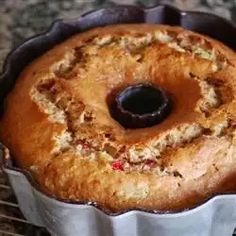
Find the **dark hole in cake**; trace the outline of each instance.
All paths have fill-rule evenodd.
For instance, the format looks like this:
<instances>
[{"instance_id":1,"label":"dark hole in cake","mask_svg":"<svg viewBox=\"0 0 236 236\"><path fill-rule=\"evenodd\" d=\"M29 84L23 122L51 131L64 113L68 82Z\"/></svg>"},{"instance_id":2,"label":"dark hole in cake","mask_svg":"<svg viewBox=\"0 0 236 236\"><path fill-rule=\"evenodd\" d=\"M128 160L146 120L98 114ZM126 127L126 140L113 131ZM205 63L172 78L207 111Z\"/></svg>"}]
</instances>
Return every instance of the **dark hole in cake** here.
<instances>
[{"instance_id":1,"label":"dark hole in cake","mask_svg":"<svg viewBox=\"0 0 236 236\"><path fill-rule=\"evenodd\" d=\"M174 178L175 177L178 177L183 178L182 174L178 171L176 169L173 173Z\"/></svg>"},{"instance_id":2,"label":"dark hole in cake","mask_svg":"<svg viewBox=\"0 0 236 236\"><path fill-rule=\"evenodd\" d=\"M137 85L129 86L115 96L114 102L112 104L110 111L113 118L126 128L140 128L149 127L159 123L165 119L170 112L171 105L170 100L166 92L162 88L148 84L139 84Z\"/></svg>"},{"instance_id":3,"label":"dark hole in cake","mask_svg":"<svg viewBox=\"0 0 236 236\"><path fill-rule=\"evenodd\" d=\"M119 97L119 101L123 109L134 114L138 114L141 115L149 113L152 113L159 109L160 106L165 102L165 98L162 94L161 90L155 88L151 86L145 86L141 87L136 87L130 88L122 92Z\"/></svg>"}]
</instances>

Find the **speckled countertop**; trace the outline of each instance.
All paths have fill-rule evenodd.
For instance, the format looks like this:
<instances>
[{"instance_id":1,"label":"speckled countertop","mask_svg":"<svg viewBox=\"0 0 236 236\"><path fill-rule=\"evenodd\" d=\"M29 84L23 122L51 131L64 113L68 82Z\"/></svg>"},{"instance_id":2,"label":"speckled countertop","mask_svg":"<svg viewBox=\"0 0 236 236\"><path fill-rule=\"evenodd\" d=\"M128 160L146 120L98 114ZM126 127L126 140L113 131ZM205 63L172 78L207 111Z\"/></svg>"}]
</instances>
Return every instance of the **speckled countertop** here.
<instances>
[{"instance_id":1,"label":"speckled countertop","mask_svg":"<svg viewBox=\"0 0 236 236\"><path fill-rule=\"evenodd\" d=\"M33 35L41 32L47 29L54 20L60 18L76 18L81 14L87 11L98 8L108 6L112 6L116 4L133 4L151 6L158 4L169 4L184 10L206 11L220 15L236 23L236 0L0 0L0 72L7 53L14 47L20 43L25 39ZM3 229L7 230L11 229L11 232L19 233L22 229L18 226L8 221L3 221L0 216L0 231ZM12 198L5 189L1 189L1 184L5 184L5 179L0 175L0 201L9 199L7 198ZM0 206L0 215L6 213L8 209ZM31 232L29 235L33 235Z\"/></svg>"},{"instance_id":2,"label":"speckled countertop","mask_svg":"<svg viewBox=\"0 0 236 236\"><path fill-rule=\"evenodd\" d=\"M186 10L193 10L213 12L228 19L236 20L236 0L49 0L0 0L0 69L6 55L10 49L18 44L26 38L43 31L56 19L61 18L77 18L80 14L92 9L107 6L111 6L115 4L134 4L151 6L156 4L163 3L173 5Z\"/></svg>"}]
</instances>

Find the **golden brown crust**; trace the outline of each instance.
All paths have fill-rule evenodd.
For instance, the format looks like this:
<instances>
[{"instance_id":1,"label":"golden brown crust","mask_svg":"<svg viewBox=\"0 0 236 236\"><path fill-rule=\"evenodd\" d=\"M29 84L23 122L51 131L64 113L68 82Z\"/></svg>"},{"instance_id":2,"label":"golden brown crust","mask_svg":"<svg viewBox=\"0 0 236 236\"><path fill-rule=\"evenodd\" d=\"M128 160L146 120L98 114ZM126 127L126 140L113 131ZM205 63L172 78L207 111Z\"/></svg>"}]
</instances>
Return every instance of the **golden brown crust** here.
<instances>
[{"instance_id":1,"label":"golden brown crust","mask_svg":"<svg viewBox=\"0 0 236 236\"><path fill-rule=\"evenodd\" d=\"M13 90L7 98L5 112L1 122L1 138L8 147L20 166L31 171L45 190L63 199L96 201L101 205L113 211L131 208L140 208L164 210L178 210L194 206L212 195L224 191L232 191L236 189L236 184L232 180L236 172L236 139L235 132L236 110L235 94L236 54L221 43L207 37L176 27L142 24L144 25L121 25L98 28L76 35L52 49L37 59L22 72ZM108 105L115 92L128 85L142 82L157 84L169 92L174 103L173 112L160 124L149 128L126 130L110 116Z\"/></svg>"}]
</instances>

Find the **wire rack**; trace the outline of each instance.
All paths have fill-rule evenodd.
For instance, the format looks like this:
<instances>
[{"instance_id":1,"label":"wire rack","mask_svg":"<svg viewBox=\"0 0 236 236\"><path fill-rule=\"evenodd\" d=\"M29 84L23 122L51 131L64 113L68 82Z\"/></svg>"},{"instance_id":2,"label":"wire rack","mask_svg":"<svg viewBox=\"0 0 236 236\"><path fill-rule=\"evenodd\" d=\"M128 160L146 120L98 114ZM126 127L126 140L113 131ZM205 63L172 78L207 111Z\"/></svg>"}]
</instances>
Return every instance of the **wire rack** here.
<instances>
[{"instance_id":1,"label":"wire rack","mask_svg":"<svg viewBox=\"0 0 236 236\"><path fill-rule=\"evenodd\" d=\"M47 233L45 229L36 227L30 224L24 217L20 211L19 206L11 188L5 176L1 169L0 170L0 236L51 236Z\"/></svg>"}]
</instances>

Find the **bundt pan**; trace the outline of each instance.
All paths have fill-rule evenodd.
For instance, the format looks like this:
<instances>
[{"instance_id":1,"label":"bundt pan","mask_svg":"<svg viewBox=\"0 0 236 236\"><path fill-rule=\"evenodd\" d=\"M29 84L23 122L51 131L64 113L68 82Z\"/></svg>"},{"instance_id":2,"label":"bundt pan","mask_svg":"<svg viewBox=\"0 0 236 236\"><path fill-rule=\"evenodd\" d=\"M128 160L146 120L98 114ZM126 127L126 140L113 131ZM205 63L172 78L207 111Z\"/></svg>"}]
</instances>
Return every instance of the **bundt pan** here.
<instances>
[{"instance_id":1,"label":"bundt pan","mask_svg":"<svg viewBox=\"0 0 236 236\"><path fill-rule=\"evenodd\" d=\"M87 236L158 236L231 236L236 226L236 194L223 194L212 197L204 203L192 209L187 209L182 212L165 212L147 211L144 209L128 209L127 211L114 214L109 213L92 202L66 202L43 193L28 173L16 167L11 159L7 149L1 146L0 159L2 160L3 168L8 177L16 195L21 209L27 220L36 225L46 227L52 235L65 236L76 236L80 235ZM17 48L11 52L7 59L4 67L4 71L0 78L0 101L2 105L4 98L11 89L17 77L24 67L34 59L58 43L64 40L72 35L94 27L122 23L152 23L174 25L180 25L185 28L208 35L221 41L236 51L236 28L229 22L219 17L210 14L193 12L188 12L180 11L172 7L160 5L153 8L142 8L134 6L118 6L90 12L74 20L62 20L56 21L46 33L36 36L26 41Z\"/></svg>"}]
</instances>

